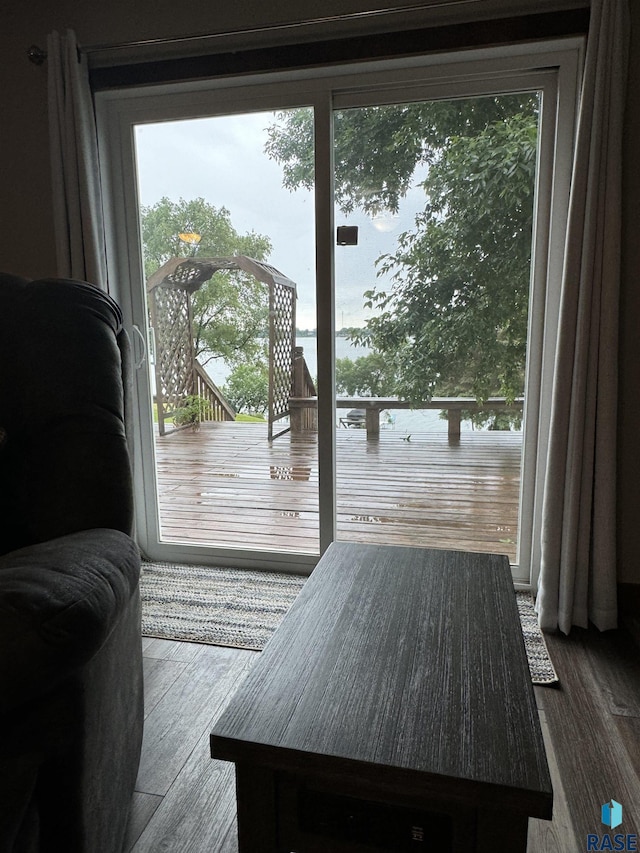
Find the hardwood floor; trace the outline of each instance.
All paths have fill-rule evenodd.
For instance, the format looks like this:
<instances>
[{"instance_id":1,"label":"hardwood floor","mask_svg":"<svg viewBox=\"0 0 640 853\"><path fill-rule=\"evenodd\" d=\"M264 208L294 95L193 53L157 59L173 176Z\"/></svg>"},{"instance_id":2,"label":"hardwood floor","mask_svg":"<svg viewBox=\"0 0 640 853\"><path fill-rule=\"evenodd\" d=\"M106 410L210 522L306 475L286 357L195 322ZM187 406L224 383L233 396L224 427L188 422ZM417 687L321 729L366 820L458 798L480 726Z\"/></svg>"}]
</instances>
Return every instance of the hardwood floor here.
<instances>
[{"instance_id":1,"label":"hardwood floor","mask_svg":"<svg viewBox=\"0 0 640 853\"><path fill-rule=\"evenodd\" d=\"M535 688L554 786L554 821L530 821L528 853L578 853L587 849L587 834L606 831L600 822L600 806L614 798L623 805L623 824L615 832L640 833L640 617L630 617L618 632L574 631L569 638L554 636L546 638L560 681L560 688ZM146 718L143 754L126 850L135 853L236 853L234 766L209 759L208 736L213 723L259 653L204 645L145 639Z\"/></svg>"}]
</instances>

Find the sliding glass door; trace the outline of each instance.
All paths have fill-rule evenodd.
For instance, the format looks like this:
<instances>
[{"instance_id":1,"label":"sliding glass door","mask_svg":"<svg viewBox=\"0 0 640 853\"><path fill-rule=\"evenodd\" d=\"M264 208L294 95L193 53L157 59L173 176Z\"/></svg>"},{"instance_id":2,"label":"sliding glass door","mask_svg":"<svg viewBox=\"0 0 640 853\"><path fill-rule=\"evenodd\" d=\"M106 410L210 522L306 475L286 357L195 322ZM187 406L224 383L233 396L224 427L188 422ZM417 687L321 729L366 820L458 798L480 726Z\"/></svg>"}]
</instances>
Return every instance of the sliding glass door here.
<instances>
[{"instance_id":1,"label":"sliding glass door","mask_svg":"<svg viewBox=\"0 0 640 853\"><path fill-rule=\"evenodd\" d=\"M336 250L337 537L354 541L434 547L507 554L513 564L518 562L519 525L530 296L534 251L533 234L542 92L536 90L462 98L386 103L337 109L334 113Z\"/></svg>"},{"instance_id":2,"label":"sliding glass door","mask_svg":"<svg viewBox=\"0 0 640 853\"><path fill-rule=\"evenodd\" d=\"M152 342L147 405L153 412L153 453L149 454L160 542L175 545L318 554L317 441L311 432L292 449L288 435L293 374L300 377L299 396L314 393L315 351L314 208L313 183L294 194L283 188L279 166L268 155L269 130L278 116L295 124L301 110L231 112L194 119L136 124L134 128L137 193L144 275L147 333Z\"/></svg>"},{"instance_id":3,"label":"sliding glass door","mask_svg":"<svg viewBox=\"0 0 640 853\"><path fill-rule=\"evenodd\" d=\"M334 538L508 553L517 578L527 581L535 524L540 441L544 441L545 374L553 357L544 344L557 312L557 296L549 285L559 269L571 133L557 120L570 106L576 49L558 48L533 60L517 50L500 58L467 54L453 65L427 58L350 68L166 87L163 91L107 92L98 99L105 183L111 188L110 264L134 339L137 365L136 471L139 537L147 554L159 558L308 571ZM564 62L565 74L561 100L558 67Z\"/></svg>"}]
</instances>

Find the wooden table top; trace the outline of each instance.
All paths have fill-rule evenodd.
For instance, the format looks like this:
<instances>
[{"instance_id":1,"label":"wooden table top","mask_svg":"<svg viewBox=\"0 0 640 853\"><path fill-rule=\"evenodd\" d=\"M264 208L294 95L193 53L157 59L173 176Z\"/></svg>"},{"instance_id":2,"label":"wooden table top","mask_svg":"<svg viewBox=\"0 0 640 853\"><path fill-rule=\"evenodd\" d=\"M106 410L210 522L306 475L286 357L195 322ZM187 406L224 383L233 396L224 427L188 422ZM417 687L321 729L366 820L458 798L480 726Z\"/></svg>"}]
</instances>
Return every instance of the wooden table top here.
<instances>
[{"instance_id":1,"label":"wooden table top","mask_svg":"<svg viewBox=\"0 0 640 853\"><path fill-rule=\"evenodd\" d=\"M285 771L339 778L365 779L383 789L459 799L480 805L484 803L537 817L551 818L552 790L521 630L508 560L503 556L428 549L335 542L324 554L293 606L215 726L211 736L212 757Z\"/></svg>"}]
</instances>

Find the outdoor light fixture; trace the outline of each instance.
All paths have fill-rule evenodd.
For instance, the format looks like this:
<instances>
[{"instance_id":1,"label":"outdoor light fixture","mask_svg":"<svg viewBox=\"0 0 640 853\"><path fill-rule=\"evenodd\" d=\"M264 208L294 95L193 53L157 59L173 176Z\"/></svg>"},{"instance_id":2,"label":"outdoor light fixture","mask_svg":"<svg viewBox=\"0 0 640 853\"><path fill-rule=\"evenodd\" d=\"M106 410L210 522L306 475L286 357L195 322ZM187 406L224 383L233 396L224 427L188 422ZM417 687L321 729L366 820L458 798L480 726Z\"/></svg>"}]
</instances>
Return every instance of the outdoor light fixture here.
<instances>
[{"instance_id":1,"label":"outdoor light fixture","mask_svg":"<svg viewBox=\"0 0 640 853\"><path fill-rule=\"evenodd\" d=\"M202 238L200 234L192 232L183 232L178 235L180 240L183 242L193 246L197 246L200 242Z\"/></svg>"},{"instance_id":2,"label":"outdoor light fixture","mask_svg":"<svg viewBox=\"0 0 640 853\"><path fill-rule=\"evenodd\" d=\"M185 243L192 247L192 256L196 254L199 244L202 238L200 234L193 232L182 232L178 234L178 236L181 242Z\"/></svg>"}]
</instances>

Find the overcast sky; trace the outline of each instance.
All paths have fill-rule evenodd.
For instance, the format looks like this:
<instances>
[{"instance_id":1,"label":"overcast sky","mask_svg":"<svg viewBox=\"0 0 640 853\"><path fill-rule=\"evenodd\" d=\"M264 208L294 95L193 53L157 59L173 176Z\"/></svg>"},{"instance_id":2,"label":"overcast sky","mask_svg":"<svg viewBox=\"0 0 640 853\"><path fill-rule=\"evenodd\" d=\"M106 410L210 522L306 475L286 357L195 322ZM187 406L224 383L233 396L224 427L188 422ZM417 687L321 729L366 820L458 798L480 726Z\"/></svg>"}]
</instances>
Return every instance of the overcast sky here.
<instances>
[{"instance_id":1,"label":"overcast sky","mask_svg":"<svg viewBox=\"0 0 640 853\"><path fill-rule=\"evenodd\" d=\"M267 127L274 121L273 113L256 113L229 117L219 117L139 126L136 132L140 199L144 206L152 205L165 196L174 201L201 197L214 206L228 208L233 227L242 234L252 231L269 237L274 247L269 262L298 284L297 327L315 328L314 264L315 260L313 194L305 190L289 191L282 188L282 168L264 154ZM359 225L359 243L357 247L336 247L337 326L362 325L366 316L362 293L376 284L374 262L381 254L392 251L399 233L412 226L414 215L425 195L420 188L410 192L398 218L375 223L361 212L347 217L338 212L335 224Z\"/></svg>"}]
</instances>

